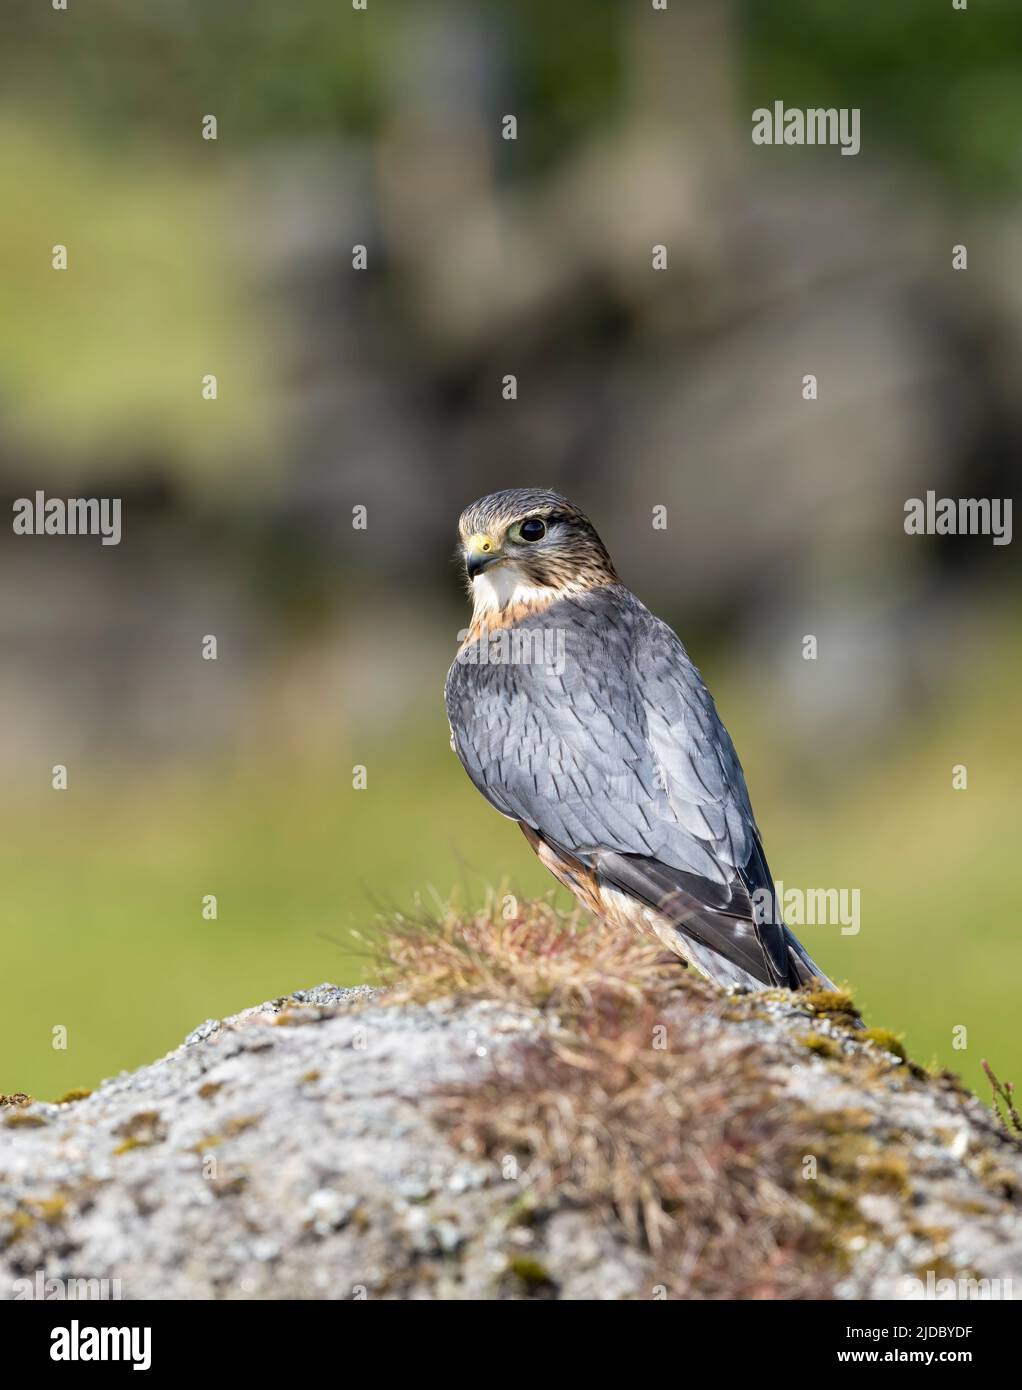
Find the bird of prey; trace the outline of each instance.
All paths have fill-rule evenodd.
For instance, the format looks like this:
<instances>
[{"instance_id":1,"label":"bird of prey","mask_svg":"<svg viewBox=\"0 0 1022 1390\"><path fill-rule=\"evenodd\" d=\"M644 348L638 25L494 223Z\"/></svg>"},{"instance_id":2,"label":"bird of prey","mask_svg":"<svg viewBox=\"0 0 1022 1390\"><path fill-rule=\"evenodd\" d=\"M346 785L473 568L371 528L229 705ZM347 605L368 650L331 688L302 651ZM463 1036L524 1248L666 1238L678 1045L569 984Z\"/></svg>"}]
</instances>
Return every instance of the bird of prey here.
<instances>
[{"instance_id":1,"label":"bird of prey","mask_svg":"<svg viewBox=\"0 0 1022 1390\"><path fill-rule=\"evenodd\" d=\"M699 673L676 634L623 585L591 521L565 497L544 489L513 489L492 494L470 505L459 518L460 542L474 608L471 626L446 679L445 698L454 749L473 783L499 812L517 821L541 861L588 909L618 930L625 925L651 931L680 957L719 985L760 989L831 983L783 922L737 754Z\"/></svg>"}]
</instances>

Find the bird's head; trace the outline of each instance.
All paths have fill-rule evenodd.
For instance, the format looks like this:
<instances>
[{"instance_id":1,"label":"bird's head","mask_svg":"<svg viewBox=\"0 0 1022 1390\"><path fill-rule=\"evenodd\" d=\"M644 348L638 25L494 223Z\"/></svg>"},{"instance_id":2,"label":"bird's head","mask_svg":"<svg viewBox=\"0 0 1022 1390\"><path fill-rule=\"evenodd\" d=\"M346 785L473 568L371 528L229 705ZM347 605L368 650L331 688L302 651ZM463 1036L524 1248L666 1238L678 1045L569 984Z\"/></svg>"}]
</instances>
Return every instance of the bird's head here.
<instances>
[{"instance_id":1,"label":"bird's head","mask_svg":"<svg viewBox=\"0 0 1022 1390\"><path fill-rule=\"evenodd\" d=\"M513 605L543 606L565 596L618 581L610 557L590 521L572 502L554 491L542 489L511 489L482 498L465 509L459 523L462 556L477 614L503 609Z\"/></svg>"}]
</instances>

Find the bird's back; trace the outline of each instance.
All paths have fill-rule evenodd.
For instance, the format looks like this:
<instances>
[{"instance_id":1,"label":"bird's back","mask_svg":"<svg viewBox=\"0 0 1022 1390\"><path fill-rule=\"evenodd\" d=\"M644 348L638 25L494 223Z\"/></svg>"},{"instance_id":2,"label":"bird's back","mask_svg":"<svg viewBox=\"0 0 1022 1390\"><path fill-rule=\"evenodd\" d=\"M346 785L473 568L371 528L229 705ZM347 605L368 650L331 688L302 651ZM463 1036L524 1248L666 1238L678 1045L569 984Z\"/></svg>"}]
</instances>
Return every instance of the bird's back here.
<instances>
[{"instance_id":1,"label":"bird's back","mask_svg":"<svg viewBox=\"0 0 1022 1390\"><path fill-rule=\"evenodd\" d=\"M559 601L466 643L449 672L445 693L454 747L474 783L499 811L519 821L557 863L571 867L572 887L583 872L620 915L621 899L669 924L672 945L713 979L756 986L795 985L822 975L781 921L739 759L698 671L677 636L621 584L607 584Z\"/></svg>"}]
</instances>

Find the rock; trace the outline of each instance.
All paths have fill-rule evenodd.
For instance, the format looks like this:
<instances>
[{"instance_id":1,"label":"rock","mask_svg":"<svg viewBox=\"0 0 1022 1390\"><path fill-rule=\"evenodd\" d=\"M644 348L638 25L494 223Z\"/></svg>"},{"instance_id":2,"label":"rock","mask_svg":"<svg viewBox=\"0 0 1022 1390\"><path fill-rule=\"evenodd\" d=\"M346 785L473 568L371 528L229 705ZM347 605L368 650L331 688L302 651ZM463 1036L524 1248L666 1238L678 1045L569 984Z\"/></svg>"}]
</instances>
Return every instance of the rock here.
<instances>
[{"instance_id":1,"label":"rock","mask_svg":"<svg viewBox=\"0 0 1022 1390\"><path fill-rule=\"evenodd\" d=\"M70 1104L33 1104L0 1111L0 1295L149 1298L400 1298L921 1297L929 1279L1002 1281L985 1292L1007 1297L1022 1262L1022 1150L983 1105L947 1076L933 1077L850 1029L841 1000L786 995L727 997L686 977L625 1008L595 988L568 1010L509 997L420 998L324 985L198 1027L173 1053Z\"/></svg>"}]
</instances>

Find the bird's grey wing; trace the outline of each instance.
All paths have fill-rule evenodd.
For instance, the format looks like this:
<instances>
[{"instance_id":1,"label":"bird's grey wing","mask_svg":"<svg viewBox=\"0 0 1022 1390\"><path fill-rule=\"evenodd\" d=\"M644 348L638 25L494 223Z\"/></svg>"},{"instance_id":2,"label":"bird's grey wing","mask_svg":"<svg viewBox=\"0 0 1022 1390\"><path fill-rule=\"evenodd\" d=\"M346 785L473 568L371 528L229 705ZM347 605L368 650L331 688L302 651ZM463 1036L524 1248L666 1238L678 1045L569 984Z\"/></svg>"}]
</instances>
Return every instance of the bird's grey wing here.
<instances>
[{"instance_id":1,"label":"bird's grey wing","mask_svg":"<svg viewBox=\"0 0 1022 1390\"><path fill-rule=\"evenodd\" d=\"M738 758L699 675L677 637L626 590L615 586L553 606L543 616L546 627L559 634L564 658L552 667L538 663L453 666L447 683L448 710L457 752L473 781L497 809L530 827L555 850L568 851L602 881L666 913L678 928L764 984L789 983L793 977L783 926L776 922L757 923L752 896L757 889L772 890Z\"/></svg>"},{"instance_id":2,"label":"bird's grey wing","mask_svg":"<svg viewBox=\"0 0 1022 1390\"><path fill-rule=\"evenodd\" d=\"M659 830L648 810L657 794L646 745L644 714L628 670L634 623L617 621L607 602L589 599L555 604L543 614L543 627L554 636L558 659L550 663L481 661L471 647L463 651L450 670L445 694L456 752L476 786L499 809L566 846L612 846L635 853L654 853ZM534 618L518 626L528 633L540 627Z\"/></svg>"},{"instance_id":3,"label":"bird's grey wing","mask_svg":"<svg viewBox=\"0 0 1022 1390\"><path fill-rule=\"evenodd\" d=\"M725 928L724 953L748 970L748 957L760 953L759 968L749 972L763 983L797 987L815 980L834 987L784 923L752 809L739 757L700 675L671 628L649 614L633 646L633 663L646 710L649 744L663 769L672 807L679 821L698 840L707 844L726 880L727 902L713 896L700 884L703 903L732 921L730 932ZM658 865L647 869L654 886L666 878L665 889L669 895L671 874ZM682 876L681 889L690 887Z\"/></svg>"}]
</instances>

